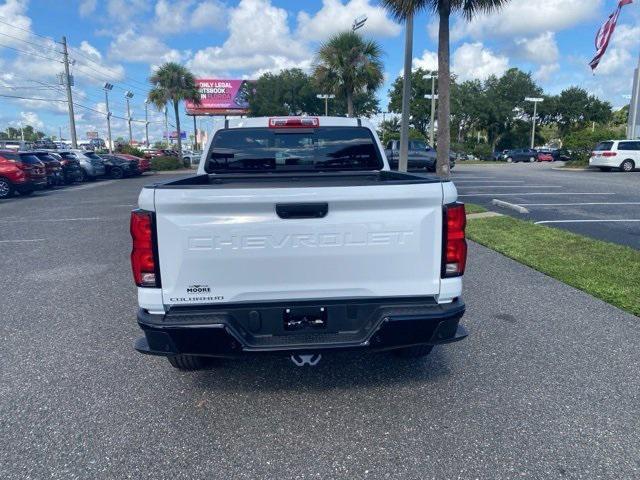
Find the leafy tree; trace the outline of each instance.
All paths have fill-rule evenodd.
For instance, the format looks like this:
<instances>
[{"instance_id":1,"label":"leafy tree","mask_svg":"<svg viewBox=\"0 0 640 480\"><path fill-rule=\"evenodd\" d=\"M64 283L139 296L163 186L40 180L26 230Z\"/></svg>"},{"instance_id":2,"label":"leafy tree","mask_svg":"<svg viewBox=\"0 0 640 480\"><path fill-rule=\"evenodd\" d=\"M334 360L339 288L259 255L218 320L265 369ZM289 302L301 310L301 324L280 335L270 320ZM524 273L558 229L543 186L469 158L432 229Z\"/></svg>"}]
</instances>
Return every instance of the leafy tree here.
<instances>
[{"instance_id":1,"label":"leafy tree","mask_svg":"<svg viewBox=\"0 0 640 480\"><path fill-rule=\"evenodd\" d=\"M420 68L411 72L411 96L410 101L411 123L416 129L427 135L430 127L431 100L423 97L431 94L432 80L424 77L436 73ZM398 76L389 90L389 95L390 101L388 107L389 112L402 113L402 100L403 80L403 76ZM435 93L438 92L436 83Z\"/></svg>"},{"instance_id":2,"label":"leafy tree","mask_svg":"<svg viewBox=\"0 0 640 480\"><path fill-rule=\"evenodd\" d=\"M451 89L451 139L456 138L457 142L461 142L472 129L482 129L482 128L487 119L487 111L489 107L482 83L477 80L460 83L452 82Z\"/></svg>"},{"instance_id":3,"label":"leafy tree","mask_svg":"<svg viewBox=\"0 0 640 480\"><path fill-rule=\"evenodd\" d=\"M628 120L630 107L629 103L622 108L614 112L612 116L612 123L619 126L623 125L626 127Z\"/></svg>"},{"instance_id":4,"label":"leafy tree","mask_svg":"<svg viewBox=\"0 0 640 480\"><path fill-rule=\"evenodd\" d=\"M200 104L200 96L193 74L183 66L173 62L168 62L159 67L153 74L150 79L152 88L148 95L149 101L154 104L159 111L163 110L167 103L171 103L173 107L175 116L177 135L177 146L179 158L182 159L182 149L180 120L179 109L179 103L186 100L190 101L197 105Z\"/></svg>"},{"instance_id":5,"label":"leafy tree","mask_svg":"<svg viewBox=\"0 0 640 480\"><path fill-rule=\"evenodd\" d=\"M382 50L378 43L370 40L366 40L356 32L347 31L333 35L327 42L321 45L317 55L314 76L318 84L324 91L333 93L338 97L346 100L348 116L353 117L355 112L354 98L357 94L369 91L374 91L382 85L383 79Z\"/></svg>"},{"instance_id":6,"label":"leafy tree","mask_svg":"<svg viewBox=\"0 0 640 480\"><path fill-rule=\"evenodd\" d=\"M566 136L563 143L563 147L571 151L572 160L580 164L587 165L590 153L597 144L601 141L619 138L622 132L618 129L604 128L600 127L594 129L590 127L579 130L575 130Z\"/></svg>"},{"instance_id":7,"label":"leafy tree","mask_svg":"<svg viewBox=\"0 0 640 480\"><path fill-rule=\"evenodd\" d=\"M460 12L467 20L471 20L475 14L482 12L491 12L505 4L509 0L382 0L383 4L398 18L403 20L426 8L439 14L438 65L439 101L438 118L438 128L437 171L439 175L447 176L449 172L450 128L450 86L451 82L450 67L450 17L453 12Z\"/></svg>"},{"instance_id":8,"label":"leafy tree","mask_svg":"<svg viewBox=\"0 0 640 480\"><path fill-rule=\"evenodd\" d=\"M486 109L484 123L487 131L489 142L494 149L505 135L513 128L517 120L529 119L533 114L533 106L531 102L524 101L526 97L535 96L543 96L543 91L533 80L531 74L512 67L502 77L490 76L484 84L486 95ZM530 143L525 141L524 145Z\"/></svg>"},{"instance_id":9,"label":"leafy tree","mask_svg":"<svg viewBox=\"0 0 640 480\"><path fill-rule=\"evenodd\" d=\"M559 96L551 98L549 103L551 120L557 123L561 135L567 135L570 131L583 128L593 122L602 124L610 122L613 117L612 107L608 102L602 101L590 94L584 89L577 87L571 87L562 91Z\"/></svg>"},{"instance_id":10,"label":"leafy tree","mask_svg":"<svg viewBox=\"0 0 640 480\"><path fill-rule=\"evenodd\" d=\"M316 97L318 91L314 88L313 79L300 69L289 69L276 74L270 73L263 74L252 86L253 88L248 92L249 108L249 115L254 116L287 115L299 115L304 114L317 115L324 111L324 103ZM329 107L334 107L331 101Z\"/></svg>"}]
</instances>

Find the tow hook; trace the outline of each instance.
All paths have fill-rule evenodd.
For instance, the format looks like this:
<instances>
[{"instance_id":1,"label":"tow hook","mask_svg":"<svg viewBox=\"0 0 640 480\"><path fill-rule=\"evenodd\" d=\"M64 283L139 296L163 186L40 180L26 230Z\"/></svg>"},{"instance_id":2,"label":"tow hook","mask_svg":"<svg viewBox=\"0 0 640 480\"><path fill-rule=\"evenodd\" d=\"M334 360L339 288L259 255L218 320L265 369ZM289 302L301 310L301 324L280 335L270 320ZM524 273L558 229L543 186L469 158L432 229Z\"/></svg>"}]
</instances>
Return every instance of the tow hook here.
<instances>
[{"instance_id":1,"label":"tow hook","mask_svg":"<svg viewBox=\"0 0 640 480\"><path fill-rule=\"evenodd\" d=\"M290 357L291 360L296 366L301 367L307 365L312 367L318 365L323 355L319 354L292 354Z\"/></svg>"}]
</instances>

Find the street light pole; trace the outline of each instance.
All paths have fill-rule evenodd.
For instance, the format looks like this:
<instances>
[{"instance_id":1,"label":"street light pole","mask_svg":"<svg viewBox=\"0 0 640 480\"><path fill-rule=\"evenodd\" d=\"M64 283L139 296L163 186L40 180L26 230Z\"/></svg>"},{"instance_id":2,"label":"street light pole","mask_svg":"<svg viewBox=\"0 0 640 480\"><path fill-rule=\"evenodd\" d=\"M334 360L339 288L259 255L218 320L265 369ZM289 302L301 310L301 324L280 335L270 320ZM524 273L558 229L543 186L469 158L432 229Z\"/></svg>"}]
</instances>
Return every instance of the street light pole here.
<instances>
[{"instance_id":1,"label":"street light pole","mask_svg":"<svg viewBox=\"0 0 640 480\"><path fill-rule=\"evenodd\" d=\"M78 148L77 143L74 109L71 86L71 77L69 69L69 61L66 37L64 35L62 39L64 66L65 70L63 76L66 88L69 119L69 124L72 146L74 149Z\"/></svg>"},{"instance_id":2,"label":"street light pole","mask_svg":"<svg viewBox=\"0 0 640 480\"><path fill-rule=\"evenodd\" d=\"M430 128L430 145L433 149L434 145L435 133L435 103L439 96L435 94L435 81L438 75L433 72L429 75L426 75L422 78L426 79L431 78L432 82L431 91L431 95L425 95L425 98L431 98L431 105Z\"/></svg>"},{"instance_id":3,"label":"street light pole","mask_svg":"<svg viewBox=\"0 0 640 480\"><path fill-rule=\"evenodd\" d=\"M165 119L165 127L166 143L168 149L169 147L169 140L168 121L168 116L166 104L163 110L163 111Z\"/></svg>"},{"instance_id":4,"label":"street light pole","mask_svg":"<svg viewBox=\"0 0 640 480\"><path fill-rule=\"evenodd\" d=\"M334 99L336 95L332 94L318 94L315 96L319 99L324 99L325 103L325 116L328 116L328 100L330 99Z\"/></svg>"},{"instance_id":5,"label":"street light pole","mask_svg":"<svg viewBox=\"0 0 640 480\"><path fill-rule=\"evenodd\" d=\"M145 138L147 149L149 146L149 133L148 128L149 124L148 117L148 99L145 99L144 103L145 105Z\"/></svg>"},{"instance_id":6,"label":"street light pole","mask_svg":"<svg viewBox=\"0 0 640 480\"><path fill-rule=\"evenodd\" d=\"M533 102L534 104L534 111L532 120L532 124L531 147L532 150L535 146L535 131L536 127L537 109L537 104L544 101L544 99L543 98L533 97L527 97L526 96L525 101Z\"/></svg>"},{"instance_id":7,"label":"street light pole","mask_svg":"<svg viewBox=\"0 0 640 480\"><path fill-rule=\"evenodd\" d=\"M132 133L131 121L130 104L129 100L132 98L134 94L130 91L126 91L125 94L127 109L128 122L129 138L129 145L131 145L133 140Z\"/></svg>"},{"instance_id":8,"label":"street light pole","mask_svg":"<svg viewBox=\"0 0 640 480\"><path fill-rule=\"evenodd\" d=\"M107 117L108 139L108 145L109 153L113 155L112 140L111 126L110 123L111 113L109 107L108 92L113 89L113 85L107 82L104 86L105 97L105 101Z\"/></svg>"},{"instance_id":9,"label":"street light pole","mask_svg":"<svg viewBox=\"0 0 640 480\"><path fill-rule=\"evenodd\" d=\"M405 32L404 70L403 75L402 117L401 122L400 150L399 155L398 170L402 172L406 172L408 167L408 136L409 132L411 84L412 62L413 30L413 15L409 14L406 19Z\"/></svg>"},{"instance_id":10,"label":"street light pole","mask_svg":"<svg viewBox=\"0 0 640 480\"><path fill-rule=\"evenodd\" d=\"M362 15L354 19L352 26L352 32L354 32L364 26L368 18L366 15Z\"/></svg>"}]
</instances>

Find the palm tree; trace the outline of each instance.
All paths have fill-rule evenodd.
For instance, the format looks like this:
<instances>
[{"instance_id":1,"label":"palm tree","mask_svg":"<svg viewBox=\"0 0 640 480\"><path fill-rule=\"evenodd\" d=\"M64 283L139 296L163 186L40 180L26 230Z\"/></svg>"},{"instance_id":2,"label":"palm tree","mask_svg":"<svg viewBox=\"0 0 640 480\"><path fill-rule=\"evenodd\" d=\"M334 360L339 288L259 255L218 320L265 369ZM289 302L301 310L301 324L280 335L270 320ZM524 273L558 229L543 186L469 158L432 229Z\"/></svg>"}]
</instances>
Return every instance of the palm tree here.
<instances>
[{"instance_id":1,"label":"palm tree","mask_svg":"<svg viewBox=\"0 0 640 480\"><path fill-rule=\"evenodd\" d=\"M500 8L510 0L382 0L383 5L399 20L404 20L425 9L439 14L438 61L438 104L437 161L437 173L442 176L449 176L450 125L450 47L449 43L450 31L450 17L452 12L460 11L467 20L471 20L475 14L482 12L490 12Z\"/></svg>"},{"instance_id":2,"label":"palm tree","mask_svg":"<svg viewBox=\"0 0 640 480\"><path fill-rule=\"evenodd\" d=\"M179 103L186 100L190 101L197 105L200 104L200 95L193 74L183 66L173 62L169 62L160 66L149 79L152 87L148 95L148 99L160 112L164 109L167 103L172 103L175 116L177 135L177 144L179 157L182 161L182 145L180 131L181 133L179 110Z\"/></svg>"},{"instance_id":3,"label":"palm tree","mask_svg":"<svg viewBox=\"0 0 640 480\"><path fill-rule=\"evenodd\" d=\"M321 45L317 55L314 75L319 87L346 99L349 118L354 116L354 95L369 90L375 90L381 86L383 82L382 48L375 41L367 40L355 32L349 31L333 35L326 43Z\"/></svg>"}]
</instances>

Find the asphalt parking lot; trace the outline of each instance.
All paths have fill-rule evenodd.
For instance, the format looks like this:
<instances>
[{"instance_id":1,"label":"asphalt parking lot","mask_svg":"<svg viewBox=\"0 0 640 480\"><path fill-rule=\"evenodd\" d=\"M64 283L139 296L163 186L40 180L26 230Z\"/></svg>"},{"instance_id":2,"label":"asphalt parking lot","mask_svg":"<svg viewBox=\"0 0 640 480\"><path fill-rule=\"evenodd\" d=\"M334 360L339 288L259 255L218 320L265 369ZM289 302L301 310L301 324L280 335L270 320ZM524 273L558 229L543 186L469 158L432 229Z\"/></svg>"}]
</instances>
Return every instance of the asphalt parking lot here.
<instances>
[{"instance_id":1,"label":"asphalt parking lot","mask_svg":"<svg viewBox=\"0 0 640 480\"><path fill-rule=\"evenodd\" d=\"M640 249L640 171L630 173L593 171L575 172L552 170L556 163L524 163L497 165L466 165L462 162L455 167L453 178L463 201L482 205L492 210L553 227L566 229L584 235ZM491 205L493 198L526 208L530 212L524 214Z\"/></svg>"},{"instance_id":2,"label":"asphalt parking lot","mask_svg":"<svg viewBox=\"0 0 640 480\"><path fill-rule=\"evenodd\" d=\"M421 361L398 360L387 354L338 354L325 358L316 368L298 368L286 359L268 357L223 363L215 369L189 373L174 371L164 359L141 356L131 346L139 334L135 321L136 293L130 276L128 217L142 185L159 177L146 177L91 184L0 203L0 338L3 342L0 374L0 479L78 479L151 478L158 479L305 478L502 479L525 478L640 478L640 362L639 319L472 242L464 295L469 309L463 320L471 336L458 344L436 348L431 356ZM455 178L498 177L491 167L459 168ZM540 171L567 189L580 175ZM607 180L598 180L599 190L606 191Z\"/></svg>"}]
</instances>

